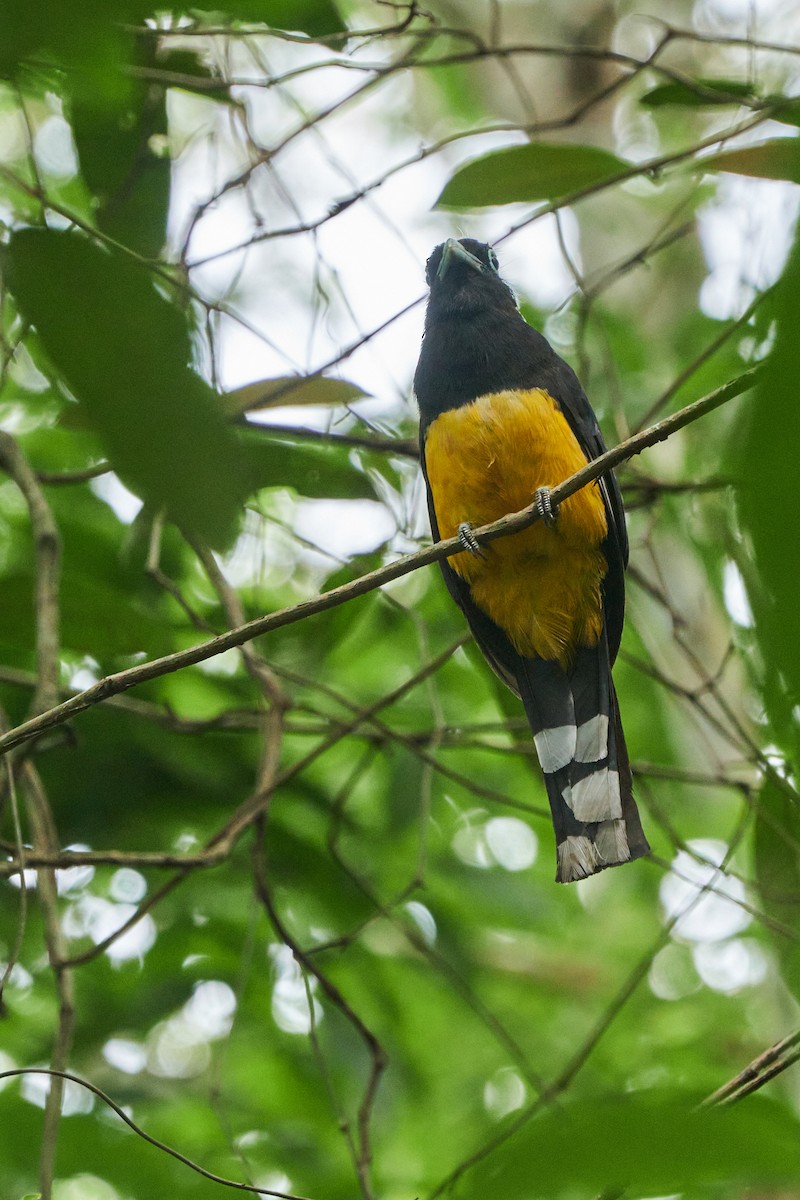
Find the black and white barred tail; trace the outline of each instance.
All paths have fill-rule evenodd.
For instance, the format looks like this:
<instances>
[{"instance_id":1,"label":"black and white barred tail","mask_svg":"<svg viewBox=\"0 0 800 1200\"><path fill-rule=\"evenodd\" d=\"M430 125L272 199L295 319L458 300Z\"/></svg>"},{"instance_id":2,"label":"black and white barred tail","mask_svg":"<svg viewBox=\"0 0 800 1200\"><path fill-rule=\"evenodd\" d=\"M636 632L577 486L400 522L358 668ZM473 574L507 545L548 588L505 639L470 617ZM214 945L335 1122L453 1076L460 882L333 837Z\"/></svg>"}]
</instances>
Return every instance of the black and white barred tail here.
<instances>
[{"instance_id":1,"label":"black and white barred tail","mask_svg":"<svg viewBox=\"0 0 800 1200\"><path fill-rule=\"evenodd\" d=\"M633 796L630 767L609 662L608 649L604 635L597 647L580 649L570 670L565 671L556 662L537 659L522 659L517 682L532 731L547 790L556 837L558 882L569 883L644 855L649 851Z\"/></svg>"}]
</instances>

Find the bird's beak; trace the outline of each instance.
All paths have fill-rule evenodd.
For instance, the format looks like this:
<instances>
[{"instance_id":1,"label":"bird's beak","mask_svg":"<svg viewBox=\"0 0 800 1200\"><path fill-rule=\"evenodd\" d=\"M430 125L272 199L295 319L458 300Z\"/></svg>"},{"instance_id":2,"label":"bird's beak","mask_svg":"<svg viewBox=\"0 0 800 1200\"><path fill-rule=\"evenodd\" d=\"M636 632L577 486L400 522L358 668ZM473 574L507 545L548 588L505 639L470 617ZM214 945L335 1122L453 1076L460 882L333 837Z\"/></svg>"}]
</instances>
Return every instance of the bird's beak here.
<instances>
[{"instance_id":1,"label":"bird's beak","mask_svg":"<svg viewBox=\"0 0 800 1200\"><path fill-rule=\"evenodd\" d=\"M442 279L456 262L463 262L479 272L483 272L484 268L482 263L473 255L463 247L458 239L450 238L445 243L437 273L437 279Z\"/></svg>"}]
</instances>

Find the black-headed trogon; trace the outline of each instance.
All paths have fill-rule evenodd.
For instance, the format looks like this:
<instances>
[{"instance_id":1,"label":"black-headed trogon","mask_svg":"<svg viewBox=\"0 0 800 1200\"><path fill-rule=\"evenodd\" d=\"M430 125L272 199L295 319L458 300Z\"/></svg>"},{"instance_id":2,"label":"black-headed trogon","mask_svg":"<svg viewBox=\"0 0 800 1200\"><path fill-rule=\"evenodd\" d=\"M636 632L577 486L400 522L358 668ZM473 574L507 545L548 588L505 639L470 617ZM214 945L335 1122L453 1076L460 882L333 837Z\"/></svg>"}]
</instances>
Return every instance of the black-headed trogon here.
<instances>
[{"instance_id":1,"label":"black-headed trogon","mask_svg":"<svg viewBox=\"0 0 800 1200\"><path fill-rule=\"evenodd\" d=\"M422 348L414 382L421 418L421 456L434 539L460 535L466 550L440 563L447 587L466 617L479 647L494 671L522 700L532 730L551 808L557 847L557 881L568 883L648 853L649 849L633 797L630 768L611 671L619 647L624 613L624 574L629 550L619 484L610 472L552 509L548 491L606 449L594 413L574 372L522 317L511 289L499 275L497 257L489 245L467 238L447 241L433 251L426 270L430 290ZM544 518L528 529L479 547L469 531L534 502Z\"/></svg>"}]
</instances>

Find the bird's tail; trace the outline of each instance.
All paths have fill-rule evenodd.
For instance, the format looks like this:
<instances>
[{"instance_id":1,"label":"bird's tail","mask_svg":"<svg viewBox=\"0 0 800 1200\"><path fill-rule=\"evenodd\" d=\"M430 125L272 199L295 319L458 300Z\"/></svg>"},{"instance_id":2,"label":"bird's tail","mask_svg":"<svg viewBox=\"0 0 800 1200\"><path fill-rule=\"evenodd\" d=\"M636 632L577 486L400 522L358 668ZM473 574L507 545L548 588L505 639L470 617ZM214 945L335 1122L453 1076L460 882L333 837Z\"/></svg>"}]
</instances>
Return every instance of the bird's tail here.
<instances>
[{"instance_id":1,"label":"bird's tail","mask_svg":"<svg viewBox=\"0 0 800 1200\"><path fill-rule=\"evenodd\" d=\"M580 649L571 670L565 672L555 661L525 659L518 676L520 693L533 733L550 803L557 844L557 882L569 883L650 852L633 796L631 773L609 661L605 634L597 647Z\"/></svg>"}]
</instances>

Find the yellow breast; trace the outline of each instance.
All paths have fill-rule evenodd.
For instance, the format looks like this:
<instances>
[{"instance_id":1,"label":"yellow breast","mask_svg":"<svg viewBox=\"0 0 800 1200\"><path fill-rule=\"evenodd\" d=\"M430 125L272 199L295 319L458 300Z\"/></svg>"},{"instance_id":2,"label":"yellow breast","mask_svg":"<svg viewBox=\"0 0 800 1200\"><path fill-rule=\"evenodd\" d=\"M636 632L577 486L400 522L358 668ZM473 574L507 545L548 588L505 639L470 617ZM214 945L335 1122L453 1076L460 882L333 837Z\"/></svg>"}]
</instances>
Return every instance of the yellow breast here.
<instances>
[{"instance_id":1,"label":"yellow breast","mask_svg":"<svg viewBox=\"0 0 800 1200\"><path fill-rule=\"evenodd\" d=\"M484 546L485 559L465 553L450 558L449 563L469 585L475 602L506 632L519 654L555 660L567 667L579 646L596 644L602 631L601 583L608 567L600 548L608 528L599 485L591 484L561 504L554 529L540 522L529 529ZM426 467L441 537L452 537L464 521L479 526L529 505L540 486L554 487L585 464L587 459L554 399L542 389L497 392L440 415L428 428L425 446Z\"/></svg>"}]
</instances>

